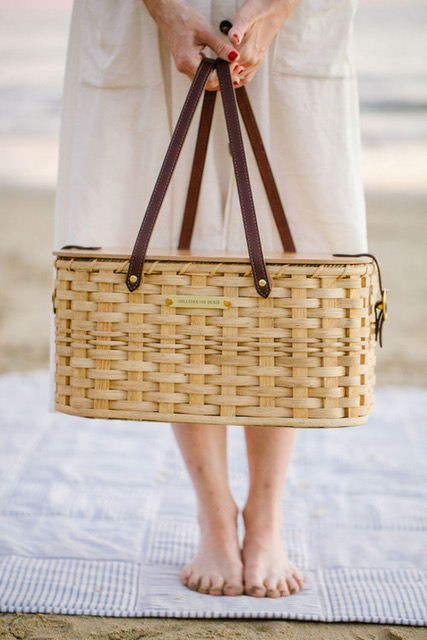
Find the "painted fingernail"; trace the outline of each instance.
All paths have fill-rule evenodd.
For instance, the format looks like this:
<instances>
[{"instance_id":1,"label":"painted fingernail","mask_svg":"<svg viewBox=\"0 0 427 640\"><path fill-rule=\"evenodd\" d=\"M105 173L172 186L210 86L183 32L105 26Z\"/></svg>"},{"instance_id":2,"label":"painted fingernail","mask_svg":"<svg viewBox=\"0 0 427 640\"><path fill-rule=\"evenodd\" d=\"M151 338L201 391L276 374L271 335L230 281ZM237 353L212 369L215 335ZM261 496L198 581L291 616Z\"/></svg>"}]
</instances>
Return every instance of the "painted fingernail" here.
<instances>
[{"instance_id":1,"label":"painted fingernail","mask_svg":"<svg viewBox=\"0 0 427 640\"><path fill-rule=\"evenodd\" d=\"M233 67L233 71L236 71L240 66L241 65L237 64Z\"/></svg>"},{"instance_id":2,"label":"painted fingernail","mask_svg":"<svg viewBox=\"0 0 427 640\"><path fill-rule=\"evenodd\" d=\"M239 81L235 81L233 82L234 86L238 86L239 85Z\"/></svg>"},{"instance_id":3,"label":"painted fingernail","mask_svg":"<svg viewBox=\"0 0 427 640\"><path fill-rule=\"evenodd\" d=\"M238 53L234 51L231 51L228 55L228 59L231 61L233 61L238 57Z\"/></svg>"},{"instance_id":4,"label":"painted fingernail","mask_svg":"<svg viewBox=\"0 0 427 640\"><path fill-rule=\"evenodd\" d=\"M233 33L231 37L235 40L236 44L239 44L240 40L238 35Z\"/></svg>"}]
</instances>

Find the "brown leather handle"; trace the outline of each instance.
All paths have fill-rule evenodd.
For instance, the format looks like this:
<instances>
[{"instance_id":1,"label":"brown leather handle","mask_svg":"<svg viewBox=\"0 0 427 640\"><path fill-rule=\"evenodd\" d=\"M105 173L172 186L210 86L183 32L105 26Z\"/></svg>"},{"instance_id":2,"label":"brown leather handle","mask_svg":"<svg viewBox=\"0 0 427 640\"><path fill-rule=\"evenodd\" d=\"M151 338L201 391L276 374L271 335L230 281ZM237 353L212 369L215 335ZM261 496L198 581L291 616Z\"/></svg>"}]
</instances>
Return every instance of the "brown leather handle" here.
<instances>
[{"instance_id":1,"label":"brown leather handle","mask_svg":"<svg viewBox=\"0 0 427 640\"><path fill-rule=\"evenodd\" d=\"M256 160L270 205L283 246L285 252L295 252L296 249L274 177L272 170L253 111L244 85L235 91L238 104Z\"/></svg>"},{"instance_id":2,"label":"brown leather handle","mask_svg":"<svg viewBox=\"0 0 427 640\"><path fill-rule=\"evenodd\" d=\"M241 87L235 91L237 101L251 144L277 228L285 252L296 252L295 246L271 167L245 87ZM205 91L204 99L190 180L178 248L183 249L189 249L191 243L205 162L208 142L210 133L215 102L216 92Z\"/></svg>"},{"instance_id":3,"label":"brown leather handle","mask_svg":"<svg viewBox=\"0 0 427 640\"><path fill-rule=\"evenodd\" d=\"M126 281L127 289L132 292L136 290L141 284L142 272L148 245L161 205L163 201L182 147L197 106L211 70L216 66L216 61L208 58L203 58L198 68L192 83L173 134L150 200L137 237L130 260Z\"/></svg>"},{"instance_id":4,"label":"brown leather handle","mask_svg":"<svg viewBox=\"0 0 427 640\"><path fill-rule=\"evenodd\" d=\"M267 273L258 228L249 179L230 71L228 63L219 59L211 60L205 58L200 63L175 129L158 178L139 231L130 261L126 282L128 289L134 292L140 285L147 247L162 203L197 105L210 72L216 66L217 68L236 178L250 260L254 277L256 290L262 297L267 298L271 291L271 284Z\"/></svg>"},{"instance_id":5,"label":"brown leather handle","mask_svg":"<svg viewBox=\"0 0 427 640\"><path fill-rule=\"evenodd\" d=\"M178 246L179 249L189 249L193 232L205 163L207 150L214 110L217 92L215 91L205 91L200 120L190 180L189 184Z\"/></svg>"},{"instance_id":6,"label":"brown leather handle","mask_svg":"<svg viewBox=\"0 0 427 640\"><path fill-rule=\"evenodd\" d=\"M228 63L219 59L217 59L217 70L227 128L242 214L249 255L255 282L256 289L260 296L267 298L271 291L271 283L268 276L264 259L258 227L245 155L238 114L234 90Z\"/></svg>"}]
</instances>

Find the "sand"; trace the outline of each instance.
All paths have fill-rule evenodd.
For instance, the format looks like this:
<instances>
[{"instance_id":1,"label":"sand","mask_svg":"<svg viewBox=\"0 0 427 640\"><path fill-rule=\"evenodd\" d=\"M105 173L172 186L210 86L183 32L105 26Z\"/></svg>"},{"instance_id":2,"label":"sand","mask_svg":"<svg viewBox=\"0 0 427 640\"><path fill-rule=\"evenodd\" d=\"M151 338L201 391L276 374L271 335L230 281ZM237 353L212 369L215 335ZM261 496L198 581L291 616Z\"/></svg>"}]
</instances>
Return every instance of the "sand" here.
<instances>
[{"instance_id":1,"label":"sand","mask_svg":"<svg viewBox=\"0 0 427 640\"><path fill-rule=\"evenodd\" d=\"M235 640L253 640L261 638L266 640L421 640L427 637L427 630L422 628L386 625L335 623L329 624L286 621L229 621L134 619L123 619L37 614L2 614L0 618L0 640L30 639L39 640L138 640L153 638L169 640L200 640L201 638Z\"/></svg>"},{"instance_id":2,"label":"sand","mask_svg":"<svg viewBox=\"0 0 427 640\"><path fill-rule=\"evenodd\" d=\"M380 259L385 286L389 288L389 319L384 328L384 348L378 351L377 384L389 384L427 386L427 342L426 338L427 316L427 254L424 243L427 236L427 196L390 193L367 193L370 251ZM0 190L0 207L2 226L0 237L0 373L48 368L52 270L51 254L54 196L52 191L28 191L8 188ZM144 638L184 639L201 638L251 639L256 638L297 640L386 640L399 639L416 640L427 639L427 630L423 628L383 625L273 621L225 621L103 618L38 614L0 614L0 640L26 639L43 640L140 640Z\"/></svg>"}]
</instances>

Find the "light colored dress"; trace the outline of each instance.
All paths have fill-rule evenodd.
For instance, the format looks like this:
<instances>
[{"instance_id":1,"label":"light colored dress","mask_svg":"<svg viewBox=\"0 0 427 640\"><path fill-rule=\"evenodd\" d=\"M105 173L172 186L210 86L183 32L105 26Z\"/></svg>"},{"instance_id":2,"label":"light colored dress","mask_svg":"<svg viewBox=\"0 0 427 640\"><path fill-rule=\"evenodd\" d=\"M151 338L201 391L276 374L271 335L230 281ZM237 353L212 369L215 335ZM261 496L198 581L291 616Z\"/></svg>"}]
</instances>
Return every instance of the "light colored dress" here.
<instances>
[{"instance_id":1,"label":"light colored dress","mask_svg":"<svg viewBox=\"0 0 427 640\"><path fill-rule=\"evenodd\" d=\"M141 0L74 0L64 91L55 223L55 249L70 244L132 248L173 129L189 87L189 79L178 72L157 27ZM272 165L297 248L301 252L359 252L367 249L364 200L360 164L360 142L357 89L351 57L351 39L356 0L299 0L289 19L282 25L248 91ZM192 248L231 251L246 250L246 246L221 102L217 100ZM148 249L177 247L197 126L194 121ZM282 250L279 238L252 155L247 144L249 165L264 252ZM220 21L231 19L242 2L231 0L186 0L209 19L219 34Z\"/></svg>"}]
</instances>

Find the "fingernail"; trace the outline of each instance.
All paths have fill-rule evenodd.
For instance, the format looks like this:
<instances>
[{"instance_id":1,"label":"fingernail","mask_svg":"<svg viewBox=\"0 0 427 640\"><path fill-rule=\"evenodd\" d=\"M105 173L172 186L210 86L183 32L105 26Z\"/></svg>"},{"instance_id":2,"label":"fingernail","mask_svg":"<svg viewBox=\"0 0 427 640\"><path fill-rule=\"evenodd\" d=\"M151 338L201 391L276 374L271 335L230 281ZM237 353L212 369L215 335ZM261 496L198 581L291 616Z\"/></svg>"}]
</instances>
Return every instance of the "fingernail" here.
<instances>
[{"instance_id":1,"label":"fingernail","mask_svg":"<svg viewBox=\"0 0 427 640\"><path fill-rule=\"evenodd\" d=\"M228 59L231 61L233 61L238 57L238 53L235 51L231 51L228 55Z\"/></svg>"},{"instance_id":2,"label":"fingernail","mask_svg":"<svg viewBox=\"0 0 427 640\"><path fill-rule=\"evenodd\" d=\"M231 37L235 40L236 44L239 44L240 40L238 35L233 33Z\"/></svg>"},{"instance_id":3,"label":"fingernail","mask_svg":"<svg viewBox=\"0 0 427 640\"><path fill-rule=\"evenodd\" d=\"M239 68L239 66L241 65L237 64L233 67L233 71L234 71Z\"/></svg>"},{"instance_id":4,"label":"fingernail","mask_svg":"<svg viewBox=\"0 0 427 640\"><path fill-rule=\"evenodd\" d=\"M234 86L238 86L239 85L239 81L235 81L233 82Z\"/></svg>"}]
</instances>

